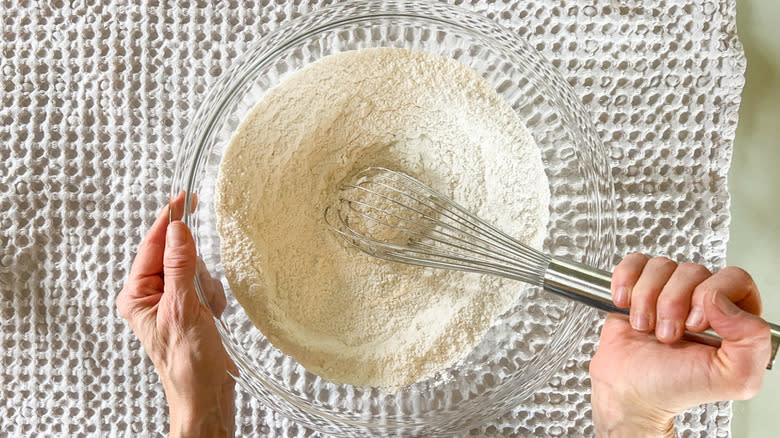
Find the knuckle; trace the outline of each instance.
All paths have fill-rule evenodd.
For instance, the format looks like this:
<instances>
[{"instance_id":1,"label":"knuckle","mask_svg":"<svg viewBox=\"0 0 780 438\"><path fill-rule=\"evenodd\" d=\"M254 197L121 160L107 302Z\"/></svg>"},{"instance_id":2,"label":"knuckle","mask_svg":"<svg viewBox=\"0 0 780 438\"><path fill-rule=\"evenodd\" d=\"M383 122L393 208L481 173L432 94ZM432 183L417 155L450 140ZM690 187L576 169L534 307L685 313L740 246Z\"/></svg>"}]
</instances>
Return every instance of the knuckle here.
<instances>
[{"instance_id":1,"label":"knuckle","mask_svg":"<svg viewBox=\"0 0 780 438\"><path fill-rule=\"evenodd\" d=\"M645 289L636 290L636 294L632 294L631 308L640 310L647 309L647 310L654 309L657 300L652 292Z\"/></svg>"},{"instance_id":2,"label":"knuckle","mask_svg":"<svg viewBox=\"0 0 780 438\"><path fill-rule=\"evenodd\" d=\"M129 304L127 301L126 293L124 289L116 296L115 304L118 312L121 317L126 320L129 320L130 314Z\"/></svg>"},{"instance_id":3,"label":"knuckle","mask_svg":"<svg viewBox=\"0 0 780 438\"><path fill-rule=\"evenodd\" d=\"M751 343L756 346L756 351L758 357L764 352L768 355L770 354L771 338L771 331L769 323L759 317L753 316L748 316L745 324L748 328L750 334L749 338Z\"/></svg>"},{"instance_id":4,"label":"knuckle","mask_svg":"<svg viewBox=\"0 0 780 438\"><path fill-rule=\"evenodd\" d=\"M152 242L148 240L143 240L139 245L135 257L144 256L157 251L159 246Z\"/></svg>"},{"instance_id":5,"label":"knuckle","mask_svg":"<svg viewBox=\"0 0 780 438\"><path fill-rule=\"evenodd\" d=\"M648 259L649 258L645 255L641 253L637 252L634 252L629 254L624 258L628 259L632 259L636 261L647 261Z\"/></svg>"},{"instance_id":6,"label":"knuckle","mask_svg":"<svg viewBox=\"0 0 780 438\"><path fill-rule=\"evenodd\" d=\"M193 301L188 299L182 294L171 294L172 296L166 314L166 320L170 325L170 327L176 330L180 330L192 326L195 316L198 312L201 305L200 301L196 297Z\"/></svg>"},{"instance_id":7,"label":"knuckle","mask_svg":"<svg viewBox=\"0 0 780 438\"><path fill-rule=\"evenodd\" d=\"M624 258L618 265L618 268L632 272L635 271L639 272L642 268L647 262L648 258L644 255L640 253L631 253Z\"/></svg>"},{"instance_id":8,"label":"knuckle","mask_svg":"<svg viewBox=\"0 0 780 438\"><path fill-rule=\"evenodd\" d=\"M647 303L656 301L660 292L660 288L653 286L655 285L639 282L634 288L631 293L631 297L632 303Z\"/></svg>"},{"instance_id":9,"label":"knuckle","mask_svg":"<svg viewBox=\"0 0 780 438\"><path fill-rule=\"evenodd\" d=\"M614 269L612 277L613 284L622 286L633 287L646 264L647 257L639 253L632 253L623 258Z\"/></svg>"},{"instance_id":10,"label":"knuckle","mask_svg":"<svg viewBox=\"0 0 780 438\"><path fill-rule=\"evenodd\" d=\"M190 255L186 253L177 251L167 251L164 256L163 262L166 269L183 269L189 267L192 261Z\"/></svg>"},{"instance_id":11,"label":"knuckle","mask_svg":"<svg viewBox=\"0 0 780 438\"><path fill-rule=\"evenodd\" d=\"M689 262L685 262L678 265L677 269L682 273L686 275L697 276L708 276L712 274L707 268L702 265L694 263Z\"/></svg>"},{"instance_id":12,"label":"knuckle","mask_svg":"<svg viewBox=\"0 0 780 438\"><path fill-rule=\"evenodd\" d=\"M652 264L653 267L660 268L677 268L677 263L670 259L666 257L660 256L656 256L649 260L648 264Z\"/></svg>"},{"instance_id":13,"label":"knuckle","mask_svg":"<svg viewBox=\"0 0 780 438\"><path fill-rule=\"evenodd\" d=\"M690 301L685 296L678 294L669 294L661 293L657 302L657 307L659 316L672 316L677 317L686 312Z\"/></svg>"},{"instance_id":14,"label":"knuckle","mask_svg":"<svg viewBox=\"0 0 780 438\"><path fill-rule=\"evenodd\" d=\"M706 296L707 293L710 292L711 288L706 285L706 281L705 283L701 283L694 288L693 292L693 296L699 299L699 300L703 299L700 297Z\"/></svg>"},{"instance_id":15,"label":"knuckle","mask_svg":"<svg viewBox=\"0 0 780 438\"><path fill-rule=\"evenodd\" d=\"M752 277L748 272L743 269L739 267L733 266L728 266L722 270L723 274L733 278L740 283L751 286L754 284Z\"/></svg>"}]
</instances>

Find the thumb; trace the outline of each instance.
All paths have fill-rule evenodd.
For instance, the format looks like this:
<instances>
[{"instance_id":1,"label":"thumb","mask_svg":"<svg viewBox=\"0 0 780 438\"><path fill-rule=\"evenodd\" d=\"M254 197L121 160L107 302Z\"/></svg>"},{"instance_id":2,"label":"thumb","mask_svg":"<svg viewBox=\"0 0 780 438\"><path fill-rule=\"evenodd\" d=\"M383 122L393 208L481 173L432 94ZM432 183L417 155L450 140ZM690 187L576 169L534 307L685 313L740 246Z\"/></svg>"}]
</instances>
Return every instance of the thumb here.
<instances>
[{"instance_id":1,"label":"thumb","mask_svg":"<svg viewBox=\"0 0 780 438\"><path fill-rule=\"evenodd\" d=\"M704 310L713 330L724 339L716 354L717 360L715 361L716 379L712 381L715 390L721 393L725 398L743 400L750 398L756 394L760 388L765 368L769 362L771 345L769 326L763 319L741 309L728 299L726 295L714 290L704 302Z\"/></svg>"},{"instance_id":2,"label":"thumb","mask_svg":"<svg viewBox=\"0 0 780 438\"><path fill-rule=\"evenodd\" d=\"M180 221L173 221L168 225L166 233L166 242L163 260L164 291L163 298L169 300L169 302L178 303L176 307L197 304L197 297L194 287L194 279L197 261L194 241L186 225Z\"/></svg>"}]
</instances>

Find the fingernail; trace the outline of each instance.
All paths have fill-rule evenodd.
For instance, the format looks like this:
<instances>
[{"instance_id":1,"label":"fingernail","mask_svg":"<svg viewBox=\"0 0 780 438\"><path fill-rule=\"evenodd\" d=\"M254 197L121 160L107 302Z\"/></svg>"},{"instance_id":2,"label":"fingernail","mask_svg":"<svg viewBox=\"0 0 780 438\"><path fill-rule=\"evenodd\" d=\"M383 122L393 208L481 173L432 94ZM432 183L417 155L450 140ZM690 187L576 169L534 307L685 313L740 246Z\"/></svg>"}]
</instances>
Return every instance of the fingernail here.
<instances>
[{"instance_id":1,"label":"fingernail","mask_svg":"<svg viewBox=\"0 0 780 438\"><path fill-rule=\"evenodd\" d=\"M704 313L701 307L695 305L691 310L689 315L685 322L686 326L692 328L699 327L703 323L704 317Z\"/></svg>"},{"instance_id":2,"label":"fingernail","mask_svg":"<svg viewBox=\"0 0 780 438\"><path fill-rule=\"evenodd\" d=\"M179 247L185 245L187 241L189 231L184 223L179 221L174 221L168 226L166 234L166 245L170 247Z\"/></svg>"},{"instance_id":3,"label":"fingernail","mask_svg":"<svg viewBox=\"0 0 780 438\"><path fill-rule=\"evenodd\" d=\"M664 339L673 339L676 334L676 326L674 321L666 319L660 319L656 328L656 333L659 338Z\"/></svg>"},{"instance_id":4,"label":"fingernail","mask_svg":"<svg viewBox=\"0 0 780 438\"><path fill-rule=\"evenodd\" d=\"M712 295L712 301L720 311L729 316L734 316L740 313L740 309L733 303L724 295L715 290Z\"/></svg>"},{"instance_id":5,"label":"fingernail","mask_svg":"<svg viewBox=\"0 0 780 438\"><path fill-rule=\"evenodd\" d=\"M650 329L649 320L649 315L645 313L635 313L637 314L632 314L630 318L632 327L636 330L644 331Z\"/></svg>"},{"instance_id":6,"label":"fingernail","mask_svg":"<svg viewBox=\"0 0 780 438\"><path fill-rule=\"evenodd\" d=\"M626 305L628 302L628 296L629 292L627 287L622 286L617 288L615 292L614 300L615 304L620 305Z\"/></svg>"}]
</instances>

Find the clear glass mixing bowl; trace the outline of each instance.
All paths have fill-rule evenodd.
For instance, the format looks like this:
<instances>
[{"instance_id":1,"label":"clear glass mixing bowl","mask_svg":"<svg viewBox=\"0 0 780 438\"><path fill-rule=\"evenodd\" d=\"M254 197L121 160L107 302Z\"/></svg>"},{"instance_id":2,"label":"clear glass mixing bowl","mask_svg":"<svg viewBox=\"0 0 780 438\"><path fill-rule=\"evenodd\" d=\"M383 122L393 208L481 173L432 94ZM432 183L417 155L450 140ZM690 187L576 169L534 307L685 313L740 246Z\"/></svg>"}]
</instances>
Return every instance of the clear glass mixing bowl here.
<instances>
[{"instance_id":1,"label":"clear glass mixing bowl","mask_svg":"<svg viewBox=\"0 0 780 438\"><path fill-rule=\"evenodd\" d=\"M192 194L198 194L197 211L184 217L194 235L200 255L213 276L222 282L227 296L227 308L216 320L225 346L239 369L238 384L272 409L312 429L336 436L395 435L450 435L494 418L524 403L536 390L540 389L580 343L592 315L583 306L529 287L468 357L430 379L410 385L391 395L374 388L330 383L308 371L272 345L252 323L232 294L220 261L220 237L216 229L214 205L215 183L222 154L241 120L268 90L280 83L286 76L327 55L370 47L399 47L430 52L455 59L480 73L518 113L541 148L552 195L545 251L597 266L607 266L614 247L613 189L607 157L588 116L569 85L527 42L488 19L438 2L396 1L344 2L301 17L262 39L236 61L205 97L183 140L172 184L172 194L185 189L189 206ZM200 284L196 281L201 299L206 304Z\"/></svg>"}]
</instances>

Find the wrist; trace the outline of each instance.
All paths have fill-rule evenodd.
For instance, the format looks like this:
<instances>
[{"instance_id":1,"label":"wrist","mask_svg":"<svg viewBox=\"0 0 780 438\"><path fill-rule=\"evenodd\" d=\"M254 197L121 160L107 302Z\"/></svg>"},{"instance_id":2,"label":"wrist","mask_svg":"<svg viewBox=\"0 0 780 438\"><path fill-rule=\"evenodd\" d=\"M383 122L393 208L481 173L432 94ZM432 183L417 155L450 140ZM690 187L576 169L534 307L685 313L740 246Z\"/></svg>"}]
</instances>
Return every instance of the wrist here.
<instances>
[{"instance_id":1,"label":"wrist","mask_svg":"<svg viewBox=\"0 0 780 438\"><path fill-rule=\"evenodd\" d=\"M228 437L232 436L232 418L228 419L226 413L222 412L218 400L214 403L210 405L205 405L188 400L175 402L169 398L169 405L170 437L175 438L220 437Z\"/></svg>"},{"instance_id":2,"label":"wrist","mask_svg":"<svg viewBox=\"0 0 780 438\"><path fill-rule=\"evenodd\" d=\"M592 382L592 391L591 398L593 421L597 437L615 437L615 438L640 436L645 437L672 438L676 436L674 428L674 413L666 410L653 408L649 406L640 398L626 396L609 385Z\"/></svg>"},{"instance_id":3,"label":"wrist","mask_svg":"<svg viewBox=\"0 0 780 438\"><path fill-rule=\"evenodd\" d=\"M170 424L170 437L181 438L214 437L232 437L233 421L232 412L226 412L225 405L220 398L219 393L214 393L212 397L197 396L193 394L178 396L166 389L166 398L168 402L168 413Z\"/></svg>"},{"instance_id":4,"label":"wrist","mask_svg":"<svg viewBox=\"0 0 780 438\"><path fill-rule=\"evenodd\" d=\"M640 419L616 419L599 422L595 419L594 413L594 423L597 437L604 438L642 437L649 438L676 438L676 434L674 428L673 420L669 420L661 423L653 423Z\"/></svg>"}]
</instances>

